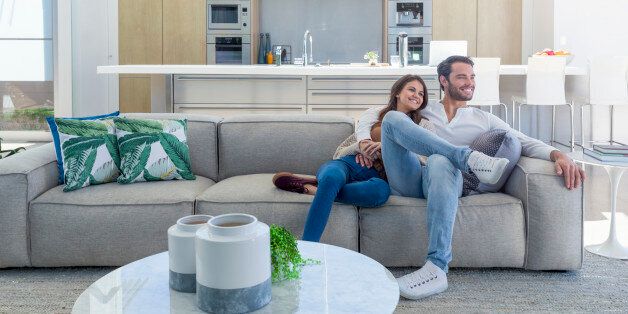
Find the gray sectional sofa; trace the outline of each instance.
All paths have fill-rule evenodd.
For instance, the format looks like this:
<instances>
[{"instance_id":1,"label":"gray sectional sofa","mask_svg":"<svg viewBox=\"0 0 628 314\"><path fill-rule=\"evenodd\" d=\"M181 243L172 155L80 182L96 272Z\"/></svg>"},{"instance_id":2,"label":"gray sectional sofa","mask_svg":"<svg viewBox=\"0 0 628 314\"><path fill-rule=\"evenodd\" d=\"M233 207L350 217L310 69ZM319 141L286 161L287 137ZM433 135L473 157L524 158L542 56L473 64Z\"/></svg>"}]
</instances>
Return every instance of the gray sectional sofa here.
<instances>
[{"instance_id":1,"label":"gray sectional sofa","mask_svg":"<svg viewBox=\"0 0 628 314\"><path fill-rule=\"evenodd\" d=\"M215 215L234 212L250 213L267 223L284 225L300 237L312 197L278 190L272 185L271 178L277 170L314 175L321 164L330 159L337 145L354 131L353 119L345 117L306 115L278 116L250 115L222 119L214 116L174 114L127 114L128 117L155 118L187 118L189 122L188 141L195 181L169 181L122 185L115 183L93 186L65 194L57 183L57 168L53 144L47 144L0 161L0 267L39 267L121 265L167 249L166 229L180 217L194 213ZM522 157L502 192L461 198L454 229L452 267L509 267L539 270L572 270L581 268L583 223L582 188L571 192L565 189L550 162ZM426 200L392 196L384 206L377 208L362 208L336 203L321 241L361 252L387 266L418 266L423 264L427 249Z\"/></svg>"}]
</instances>

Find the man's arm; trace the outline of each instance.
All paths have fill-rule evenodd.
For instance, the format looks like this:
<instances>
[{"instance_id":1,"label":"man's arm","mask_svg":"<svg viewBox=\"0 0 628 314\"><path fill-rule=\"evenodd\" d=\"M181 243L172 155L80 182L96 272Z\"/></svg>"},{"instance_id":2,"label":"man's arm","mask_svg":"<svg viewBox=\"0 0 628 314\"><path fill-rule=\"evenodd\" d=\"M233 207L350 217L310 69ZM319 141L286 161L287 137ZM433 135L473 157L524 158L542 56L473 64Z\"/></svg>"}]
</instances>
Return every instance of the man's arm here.
<instances>
[{"instance_id":1,"label":"man's arm","mask_svg":"<svg viewBox=\"0 0 628 314\"><path fill-rule=\"evenodd\" d=\"M586 176L584 170L577 166L571 158L550 145L548 145L537 139L532 138L516 130L512 129L509 125L499 118L489 113L491 129L503 129L513 133L520 140L522 147L522 155L530 157L553 161L555 165L556 174L564 177L565 185L568 189L578 188L579 186L584 180Z\"/></svg>"},{"instance_id":2,"label":"man's arm","mask_svg":"<svg viewBox=\"0 0 628 314\"><path fill-rule=\"evenodd\" d=\"M557 149L537 139L532 138L512 128L505 122L493 114L487 113L488 118L489 116L490 129L501 129L506 130L510 132L516 136L519 140L522 146L522 155L529 157L542 159L552 161L550 154Z\"/></svg>"}]
</instances>

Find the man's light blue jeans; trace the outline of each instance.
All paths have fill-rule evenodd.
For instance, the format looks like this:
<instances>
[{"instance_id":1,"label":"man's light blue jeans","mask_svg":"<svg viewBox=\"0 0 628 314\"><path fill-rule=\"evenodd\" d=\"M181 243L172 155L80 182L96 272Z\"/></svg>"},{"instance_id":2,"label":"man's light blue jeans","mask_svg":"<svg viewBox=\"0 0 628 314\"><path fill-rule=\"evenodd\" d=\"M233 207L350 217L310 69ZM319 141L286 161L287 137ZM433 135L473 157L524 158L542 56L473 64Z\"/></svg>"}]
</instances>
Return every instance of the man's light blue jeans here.
<instances>
[{"instance_id":1,"label":"man's light blue jeans","mask_svg":"<svg viewBox=\"0 0 628 314\"><path fill-rule=\"evenodd\" d=\"M448 272L448 264L452 259L451 248L453 230L458 204L458 199L462 194L463 180L461 170L468 171L467 160L471 150L464 146L455 146L440 138L435 134L417 125L406 114L396 111L390 111L385 116L382 123L382 157L392 195L397 195L427 199L428 253L427 259L445 271ZM421 166L416 154L428 156L427 166Z\"/></svg>"}]
</instances>

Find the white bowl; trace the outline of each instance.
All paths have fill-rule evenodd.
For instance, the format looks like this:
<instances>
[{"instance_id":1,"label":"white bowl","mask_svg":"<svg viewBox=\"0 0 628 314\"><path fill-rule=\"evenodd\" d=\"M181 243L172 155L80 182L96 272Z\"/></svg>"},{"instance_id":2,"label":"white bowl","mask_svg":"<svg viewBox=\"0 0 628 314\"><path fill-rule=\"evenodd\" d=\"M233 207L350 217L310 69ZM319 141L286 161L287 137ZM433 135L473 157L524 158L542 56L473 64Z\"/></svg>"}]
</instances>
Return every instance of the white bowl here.
<instances>
[{"instance_id":1,"label":"white bowl","mask_svg":"<svg viewBox=\"0 0 628 314\"><path fill-rule=\"evenodd\" d=\"M566 64L568 64L573 60L574 56L573 54L563 55L537 55L535 54L531 56L534 57L561 57L566 59Z\"/></svg>"}]
</instances>

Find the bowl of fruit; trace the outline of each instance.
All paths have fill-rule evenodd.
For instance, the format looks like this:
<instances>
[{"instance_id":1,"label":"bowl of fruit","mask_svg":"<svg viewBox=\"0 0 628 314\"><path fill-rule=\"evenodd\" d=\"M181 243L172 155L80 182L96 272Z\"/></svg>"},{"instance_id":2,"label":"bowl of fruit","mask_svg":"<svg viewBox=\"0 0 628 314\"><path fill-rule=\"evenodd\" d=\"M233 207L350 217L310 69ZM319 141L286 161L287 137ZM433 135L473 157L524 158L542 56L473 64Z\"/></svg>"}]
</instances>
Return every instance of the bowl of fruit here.
<instances>
[{"instance_id":1,"label":"bowl of fruit","mask_svg":"<svg viewBox=\"0 0 628 314\"><path fill-rule=\"evenodd\" d=\"M533 57L549 57L547 56L556 57L562 57L566 59L566 64L569 64L573 59L574 55L569 52L565 50L557 50L555 51L547 48L543 50L533 54Z\"/></svg>"}]
</instances>

